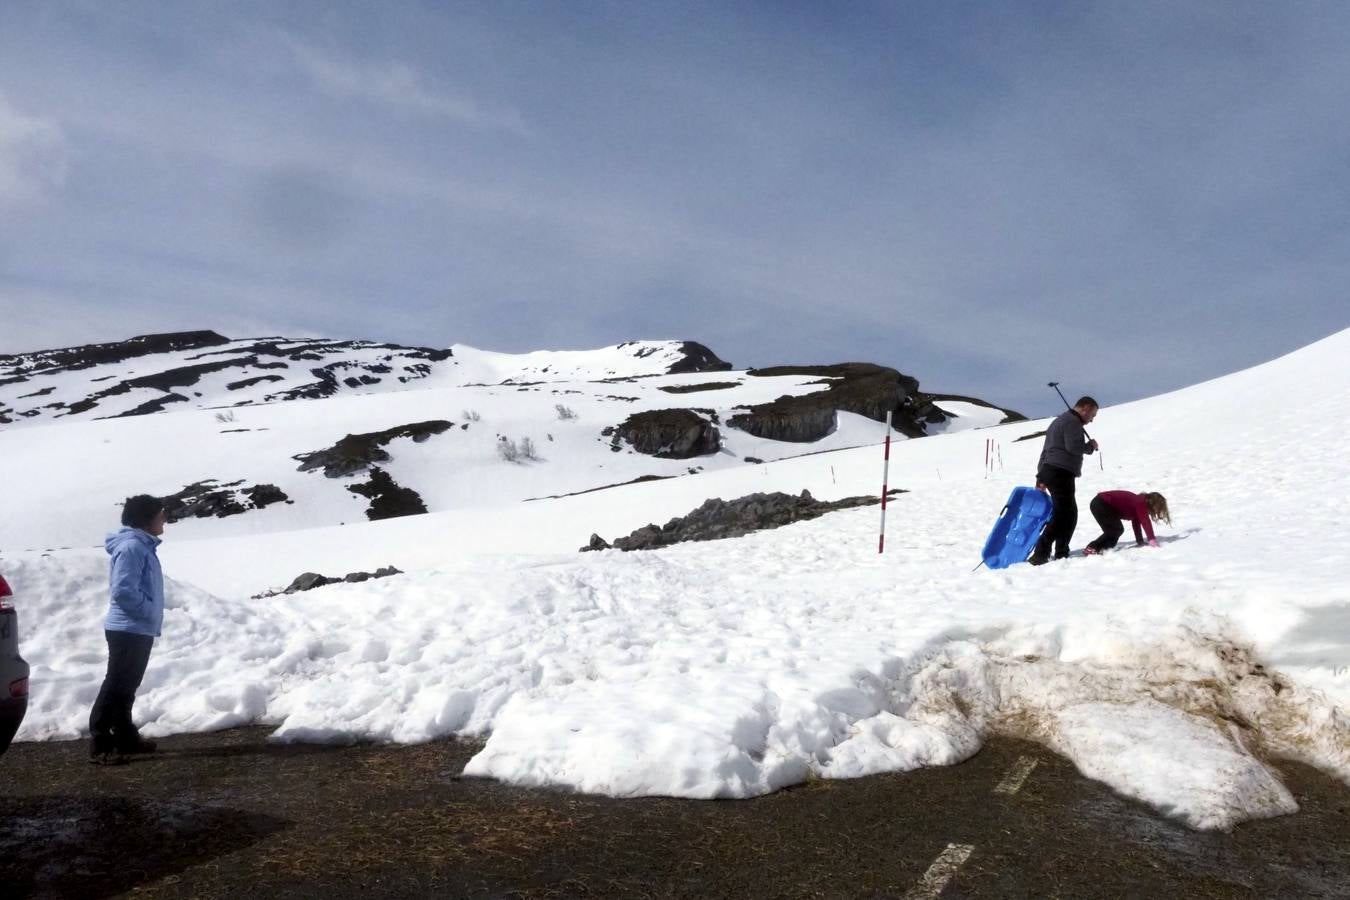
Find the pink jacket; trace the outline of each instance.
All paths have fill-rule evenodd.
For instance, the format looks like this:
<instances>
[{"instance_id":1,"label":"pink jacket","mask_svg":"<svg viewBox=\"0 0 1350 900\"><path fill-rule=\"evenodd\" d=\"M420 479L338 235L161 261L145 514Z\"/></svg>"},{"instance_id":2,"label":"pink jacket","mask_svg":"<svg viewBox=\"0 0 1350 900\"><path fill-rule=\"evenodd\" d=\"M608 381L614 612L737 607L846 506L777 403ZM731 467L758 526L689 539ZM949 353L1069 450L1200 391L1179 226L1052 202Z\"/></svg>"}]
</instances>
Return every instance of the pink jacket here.
<instances>
[{"instance_id":1,"label":"pink jacket","mask_svg":"<svg viewBox=\"0 0 1350 900\"><path fill-rule=\"evenodd\" d=\"M1155 538L1144 495L1121 490L1099 492L1096 496L1106 503L1121 519L1132 523L1136 541L1141 543L1145 541L1144 533L1150 541Z\"/></svg>"}]
</instances>

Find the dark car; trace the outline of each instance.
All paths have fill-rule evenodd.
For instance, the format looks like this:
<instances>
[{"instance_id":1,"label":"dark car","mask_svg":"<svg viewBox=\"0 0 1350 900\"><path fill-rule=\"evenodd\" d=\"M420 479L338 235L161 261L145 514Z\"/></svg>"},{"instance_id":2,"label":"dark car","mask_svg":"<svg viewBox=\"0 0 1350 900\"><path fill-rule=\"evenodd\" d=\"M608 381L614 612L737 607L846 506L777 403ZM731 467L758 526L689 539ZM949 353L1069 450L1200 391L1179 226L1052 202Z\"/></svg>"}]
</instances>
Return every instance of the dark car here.
<instances>
[{"instance_id":1,"label":"dark car","mask_svg":"<svg viewBox=\"0 0 1350 900\"><path fill-rule=\"evenodd\" d=\"M27 708L29 666L19 653L19 643L17 612L8 601L13 595L8 583L0 575L0 754L7 750L23 719Z\"/></svg>"}]
</instances>

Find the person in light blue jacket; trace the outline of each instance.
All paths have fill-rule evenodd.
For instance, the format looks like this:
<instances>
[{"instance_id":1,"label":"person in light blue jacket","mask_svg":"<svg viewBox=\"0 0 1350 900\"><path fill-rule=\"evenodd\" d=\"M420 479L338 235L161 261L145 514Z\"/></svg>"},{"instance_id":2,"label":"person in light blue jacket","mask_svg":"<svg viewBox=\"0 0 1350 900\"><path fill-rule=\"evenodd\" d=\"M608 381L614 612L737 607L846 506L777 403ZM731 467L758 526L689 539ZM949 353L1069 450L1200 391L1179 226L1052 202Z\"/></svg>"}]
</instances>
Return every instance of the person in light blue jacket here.
<instances>
[{"instance_id":1,"label":"person in light blue jacket","mask_svg":"<svg viewBox=\"0 0 1350 900\"><path fill-rule=\"evenodd\" d=\"M164 609L163 577L156 551L168 518L162 501L147 494L128 498L122 511L122 529L106 538L105 546L110 558L110 605L104 627L109 650L108 669L90 715L91 761L98 763L121 762L127 754L154 752L155 743L140 736L131 715L137 689L141 684L155 638L160 635Z\"/></svg>"}]
</instances>

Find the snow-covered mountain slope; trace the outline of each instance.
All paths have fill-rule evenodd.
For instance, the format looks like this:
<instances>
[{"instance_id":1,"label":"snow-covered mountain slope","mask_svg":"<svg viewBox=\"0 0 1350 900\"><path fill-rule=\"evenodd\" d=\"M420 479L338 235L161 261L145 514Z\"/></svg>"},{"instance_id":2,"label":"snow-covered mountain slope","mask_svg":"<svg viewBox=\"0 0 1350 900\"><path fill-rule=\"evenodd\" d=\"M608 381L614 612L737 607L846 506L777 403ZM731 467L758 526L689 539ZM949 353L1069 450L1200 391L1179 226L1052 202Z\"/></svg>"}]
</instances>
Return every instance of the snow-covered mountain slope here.
<instances>
[{"instance_id":1,"label":"snow-covered mountain slope","mask_svg":"<svg viewBox=\"0 0 1350 900\"><path fill-rule=\"evenodd\" d=\"M521 354L498 353L456 344L451 348L457 367L453 375L460 384L487 384L556 381L598 381L670 374L686 374L730 370L732 366L716 357L708 348L695 342L654 341L634 341L596 350L576 351L538 351Z\"/></svg>"},{"instance_id":2,"label":"snow-covered mountain slope","mask_svg":"<svg viewBox=\"0 0 1350 900\"><path fill-rule=\"evenodd\" d=\"M14 478L8 490L13 509L49 509L40 521L0 517L0 551L100 545L115 505L131 494L180 495L196 509L176 527L181 538L226 536L341 525L380 515L490 506L584 491L644 478L684 476L873 442L885 426L855 414L834 411L825 393L841 382L894 398L897 382L803 370L803 374L765 375L730 370L707 349L691 342L636 342L593 351L499 354L460 346L440 352L369 345L264 341L234 342L212 349L164 349L167 340L198 345L218 339L209 333L157 338L158 353L81 368L97 358L143 349L116 345L52 352L70 365L57 369L51 354L24 357L25 386L51 380L44 404L84 398L45 417L24 417L0 432L0 456ZM758 437L734 424L781 397L825 396L819 409L783 412L777 406L753 421L774 425L801 420L811 442ZM934 414L941 401L909 419L912 427L951 430L1000 422L1009 413L971 401L953 401L951 415ZM165 379L183 381L191 366L245 362L247 366L201 376L192 386L202 397L165 406ZM256 367L280 365L263 347L292 359L283 381L233 390L222 379L245 377ZM157 385L91 400L110 366L142 385L158 378ZM313 383L297 383L322 372L330 395L309 397ZM147 403L164 406L154 414L120 415L118 409L144 409ZM636 413L654 417L623 427ZM294 357L330 355L296 364ZM334 379L344 371L355 387Z\"/></svg>"},{"instance_id":3,"label":"snow-covered mountain slope","mask_svg":"<svg viewBox=\"0 0 1350 900\"><path fill-rule=\"evenodd\" d=\"M468 774L632 796L746 797L814 776L844 777L961 761L994 731L1023 735L1067 753L1085 772L1196 827L1215 828L1297 809L1279 777L1280 757L1302 758L1350 782L1350 589L1340 537L1350 474L1341 446L1350 406L1350 329L1272 363L1163 396L1102 410L1092 429L1104 452L1084 467L1076 548L1097 534L1086 503L1100 489L1162 490L1172 503L1173 525L1158 525L1162 545L997 572L975 569L980 545L1012 486L1030 481L1041 442L1015 440L1046 425L1030 421L901 442L891 453L890 485L908 490L891 502L885 554L877 554L877 510L858 509L746 537L637 553L576 553L592 531L611 537L688 511L708 497L807 489L822 499L876 492L881 478L880 425L858 417L873 444L531 502L459 505L415 517L213 537L172 525L161 549L171 604L136 711L149 734L267 721L282 740L421 740L454 733L487 738ZM17 593L33 699L20 739L80 735L102 673L107 558L93 549L14 553L7 545L0 566ZM305 569L334 574L388 564L406 574L279 597L249 598ZM78 442L147 443L149 437L95 428L166 428L174 413L0 435L89 430ZM109 475L69 467L53 444L27 457L25 479L77 478L84 492ZM36 493L9 507L34 534L76 529L59 500L34 504ZM159 435L166 461L184 447L219 439L178 426ZM497 462L472 478L509 481L536 470ZM551 395L492 389L546 405ZM988 439L1004 467L986 470ZM304 429L304 404L284 406Z\"/></svg>"},{"instance_id":4,"label":"snow-covered mountain slope","mask_svg":"<svg viewBox=\"0 0 1350 900\"><path fill-rule=\"evenodd\" d=\"M693 342L631 342L595 351L541 352L516 355L486 352L463 346L443 349L409 347L365 341L271 338L232 340L209 331L144 336L116 343L83 346L0 357L0 428L17 425L138 415L169 409L196 409L389 392L430 384L452 385L574 379L594 380L729 369L709 349Z\"/></svg>"}]
</instances>

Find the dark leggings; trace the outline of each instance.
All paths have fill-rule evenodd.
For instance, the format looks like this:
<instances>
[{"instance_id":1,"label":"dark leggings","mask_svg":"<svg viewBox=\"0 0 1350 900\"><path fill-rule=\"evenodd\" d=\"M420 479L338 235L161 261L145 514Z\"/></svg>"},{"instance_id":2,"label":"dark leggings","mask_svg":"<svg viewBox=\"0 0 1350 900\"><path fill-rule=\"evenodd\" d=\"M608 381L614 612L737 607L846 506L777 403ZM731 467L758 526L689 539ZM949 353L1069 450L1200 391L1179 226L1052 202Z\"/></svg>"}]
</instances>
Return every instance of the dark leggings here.
<instances>
[{"instance_id":1,"label":"dark leggings","mask_svg":"<svg viewBox=\"0 0 1350 900\"><path fill-rule=\"evenodd\" d=\"M126 632L105 630L109 651L109 658L107 672L90 715L90 729L96 749L106 752L133 746L139 741L139 734L132 721L132 709L137 691L143 678L154 641L153 637Z\"/></svg>"},{"instance_id":2,"label":"dark leggings","mask_svg":"<svg viewBox=\"0 0 1350 900\"><path fill-rule=\"evenodd\" d=\"M1055 559L1069 556L1069 543L1076 527L1078 512L1075 495L1075 476L1069 471L1052 466L1044 466L1037 472L1037 481L1048 489L1053 503L1052 515L1035 548L1033 559L1048 559L1053 544Z\"/></svg>"},{"instance_id":3,"label":"dark leggings","mask_svg":"<svg viewBox=\"0 0 1350 900\"><path fill-rule=\"evenodd\" d=\"M1090 510L1103 532L1098 538L1089 543L1089 547L1099 551L1114 548L1122 535L1124 530L1124 525L1118 513L1107 503L1099 497L1094 497L1090 505Z\"/></svg>"}]
</instances>

